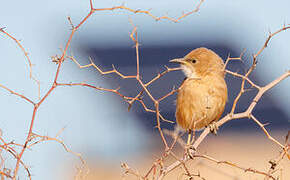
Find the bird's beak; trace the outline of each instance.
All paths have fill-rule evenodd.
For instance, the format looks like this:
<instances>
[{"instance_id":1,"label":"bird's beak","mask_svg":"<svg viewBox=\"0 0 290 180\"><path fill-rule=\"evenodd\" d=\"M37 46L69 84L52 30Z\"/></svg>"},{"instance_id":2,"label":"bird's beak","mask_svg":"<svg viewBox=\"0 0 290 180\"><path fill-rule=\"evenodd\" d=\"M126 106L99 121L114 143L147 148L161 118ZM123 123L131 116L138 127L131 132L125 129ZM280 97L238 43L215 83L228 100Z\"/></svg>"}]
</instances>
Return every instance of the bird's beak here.
<instances>
[{"instance_id":1,"label":"bird's beak","mask_svg":"<svg viewBox=\"0 0 290 180\"><path fill-rule=\"evenodd\" d=\"M173 59L168 62L171 62L172 63L185 64L184 58L176 58L178 59Z\"/></svg>"}]
</instances>

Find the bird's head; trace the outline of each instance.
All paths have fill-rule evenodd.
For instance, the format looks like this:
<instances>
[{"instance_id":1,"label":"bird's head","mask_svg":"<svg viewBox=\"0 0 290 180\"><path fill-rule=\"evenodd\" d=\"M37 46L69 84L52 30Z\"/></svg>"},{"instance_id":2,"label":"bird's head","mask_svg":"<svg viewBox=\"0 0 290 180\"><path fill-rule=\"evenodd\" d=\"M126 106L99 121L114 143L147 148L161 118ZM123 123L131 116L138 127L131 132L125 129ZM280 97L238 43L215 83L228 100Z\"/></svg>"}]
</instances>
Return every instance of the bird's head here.
<instances>
[{"instance_id":1,"label":"bird's head","mask_svg":"<svg viewBox=\"0 0 290 180\"><path fill-rule=\"evenodd\" d=\"M179 58L168 61L171 62L180 64L183 71L186 76L190 78L201 78L207 75L224 75L224 64L222 59L214 52L213 51L206 48L198 48L193 50L183 58Z\"/></svg>"}]
</instances>

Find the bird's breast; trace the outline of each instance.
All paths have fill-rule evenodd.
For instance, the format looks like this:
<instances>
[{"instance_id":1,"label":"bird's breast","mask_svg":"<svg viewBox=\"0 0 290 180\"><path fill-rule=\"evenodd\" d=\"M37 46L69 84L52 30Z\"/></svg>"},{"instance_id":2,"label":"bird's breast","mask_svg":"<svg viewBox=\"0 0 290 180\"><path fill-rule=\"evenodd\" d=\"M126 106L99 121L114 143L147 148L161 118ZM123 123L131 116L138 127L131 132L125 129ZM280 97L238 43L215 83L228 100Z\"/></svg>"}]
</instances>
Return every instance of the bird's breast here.
<instances>
[{"instance_id":1,"label":"bird's breast","mask_svg":"<svg viewBox=\"0 0 290 180\"><path fill-rule=\"evenodd\" d=\"M227 100L227 87L223 77L216 77L211 77L197 80L195 79L189 79L185 80L178 92L176 114L176 118L179 125L185 129L200 129L205 127L211 122L219 119L224 110L225 105Z\"/></svg>"}]
</instances>

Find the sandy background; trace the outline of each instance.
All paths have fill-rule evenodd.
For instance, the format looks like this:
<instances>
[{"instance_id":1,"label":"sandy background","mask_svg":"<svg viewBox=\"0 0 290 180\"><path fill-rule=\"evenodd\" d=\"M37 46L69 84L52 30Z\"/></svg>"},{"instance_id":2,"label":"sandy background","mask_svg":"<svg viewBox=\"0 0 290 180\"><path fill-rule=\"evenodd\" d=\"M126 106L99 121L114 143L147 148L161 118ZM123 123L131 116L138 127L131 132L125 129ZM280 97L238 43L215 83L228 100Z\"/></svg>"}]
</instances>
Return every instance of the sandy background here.
<instances>
[{"instance_id":1,"label":"sandy background","mask_svg":"<svg viewBox=\"0 0 290 180\"><path fill-rule=\"evenodd\" d=\"M278 157L280 150L278 146L267 139L262 132L239 134L231 132L216 135L211 135L200 145L199 153L205 154L221 161L229 161L245 168L252 168L261 171L267 172L270 167L269 161ZM227 165L214 163L204 159L195 159L188 162L188 166L191 173L197 174L199 172L203 178L213 180L219 179L224 180L260 180L264 179L264 176L259 174L255 174L251 172L245 172L239 169ZM89 179L138 179L131 175L122 175L120 169L113 169L107 166L97 165L91 172ZM144 160L137 160L131 164L127 164L131 167L137 168L140 173L144 174L154 159L154 154L158 154L158 152L152 152L151 157L149 153L140 159ZM286 157L279 165L275 174L274 177L280 176L279 180L286 180L290 178L290 165L289 161ZM184 171L179 167L167 175L164 179L168 180L185 179L189 179L181 173ZM287 131L281 131L272 132L273 137L278 138L280 142L284 142ZM168 159L165 164L173 163L173 159ZM198 180L202 178L194 178Z\"/></svg>"}]
</instances>

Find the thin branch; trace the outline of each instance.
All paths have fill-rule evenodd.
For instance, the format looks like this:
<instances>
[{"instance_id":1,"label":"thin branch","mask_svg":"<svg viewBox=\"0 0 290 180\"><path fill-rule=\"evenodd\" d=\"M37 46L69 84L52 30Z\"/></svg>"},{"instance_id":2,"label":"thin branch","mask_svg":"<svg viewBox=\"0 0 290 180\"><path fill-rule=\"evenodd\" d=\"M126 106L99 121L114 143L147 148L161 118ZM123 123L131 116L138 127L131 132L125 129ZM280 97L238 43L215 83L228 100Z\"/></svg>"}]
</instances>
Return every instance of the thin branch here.
<instances>
[{"instance_id":1,"label":"thin branch","mask_svg":"<svg viewBox=\"0 0 290 180\"><path fill-rule=\"evenodd\" d=\"M35 105L35 104L32 100L27 97L12 90L1 84L0 83L0 87L6 90L12 94L18 96L23 99L32 104Z\"/></svg>"},{"instance_id":2,"label":"thin branch","mask_svg":"<svg viewBox=\"0 0 290 180\"><path fill-rule=\"evenodd\" d=\"M31 61L29 55L28 57L28 53L21 44L19 40L18 40L12 35L5 31L4 28L0 28L0 32L4 33L6 35L15 42L24 54L24 55L26 58L28 63L29 71L29 76L32 80L36 82L38 87L38 96L40 99L40 82L37 78L33 76L32 71L32 67L33 65Z\"/></svg>"},{"instance_id":3,"label":"thin branch","mask_svg":"<svg viewBox=\"0 0 290 180\"><path fill-rule=\"evenodd\" d=\"M27 144L27 148L31 148L33 146L42 142L49 141L54 141L60 144L61 144L65 151L74 155L78 157L84 165L86 164L84 159L82 157L80 153L77 153L73 151L65 145L65 143L61 140L53 137L45 136L40 135L33 133L33 139L30 140L32 140L38 138L40 138L40 140L38 140L28 145Z\"/></svg>"},{"instance_id":4,"label":"thin branch","mask_svg":"<svg viewBox=\"0 0 290 180\"><path fill-rule=\"evenodd\" d=\"M139 179L146 179L142 177L138 171L134 170L127 165L126 163L122 163L121 166L125 171L125 174L131 174L135 176Z\"/></svg>"},{"instance_id":5,"label":"thin branch","mask_svg":"<svg viewBox=\"0 0 290 180\"><path fill-rule=\"evenodd\" d=\"M125 6L118 6L110 8L97 8L93 9L93 12L98 11L110 11L118 9L122 10L126 10L133 13L137 14L145 14L153 18L154 20L159 21L165 19L170 20L168 21L178 22L182 19L190 15L199 11L201 6L204 1L205 0L200 0L200 1L196 8L193 10L187 13L183 13L182 15L177 18L173 18L166 16L161 16L159 17L154 15L148 10L136 10L129 8Z\"/></svg>"},{"instance_id":6,"label":"thin branch","mask_svg":"<svg viewBox=\"0 0 290 180\"><path fill-rule=\"evenodd\" d=\"M236 113L234 114L230 113L218 121L216 123L217 128L221 126L225 123L232 120L236 119L247 118L251 117L251 114L253 109L264 93L286 78L290 75L290 71L288 71L275 80L271 82L267 85L261 88L247 110L241 113ZM197 139L192 146L192 149L196 150L200 144L210 132L210 128L208 127L206 128L205 128L201 134ZM160 180L164 178L164 176L182 164L178 161L176 161L166 168L163 169L162 173L159 177L158 180ZM183 160L185 162L189 160L190 159L187 155ZM275 143L277 144L284 150L286 147L284 146L280 146L280 143ZM191 155L193 157L195 152L194 150Z\"/></svg>"},{"instance_id":7,"label":"thin branch","mask_svg":"<svg viewBox=\"0 0 290 180\"><path fill-rule=\"evenodd\" d=\"M283 31L285 31L290 28L290 26L287 26L283 25L283 27L275 32L274 33L270 33L268 36L268 37L265 42L262 48L253 56L254 60L259 56L266 47L268 47L268 45L270 41L274 36Z\"/></svg>"},{"instance_id":8,"label":"thin branch","mask_svg":"<svg viewBox=\"0 0 290 180\"><path fill-rule=\"evenodd\" d=\"M286 147L283 145L271 136L264 126L266 125L264 125L255 118L255 116L251 115L251 119L253 119L261 128L265 134L268 138L268 139L272 141L278 145L283 149Z\"/></svg>"},{"instance_id":9,"label":"thin branch","mask_svg":"<svg viewBox=\"0 0 290 180\"><path fill-rule=\"evenodd\" d=\"M247 81L254 87L259 90L260 90L261 87L252 82L252 80L251 80L247 77L238 73L227 70L225 70L225 72L234 76L242 78L242 79Z\"/></svg>"},{"instance_id":10,"label":"thin branch","mask_svg":"<svg viewBox=\"0 0 290 180\"><path fill-rule=\"evenodd\" d=\"M207 159L208 160L214 162L218 164L222 164L229 165L229 166L237 168L245 172L251 172L256 174L265 175L263 176L268 177L274 180L276 180L273 176L265 172L261 171L251 168L245 168L238 165L229 161L221 161L207 155L194 155L194 157Z\"/></svg>"}]
</instances>

